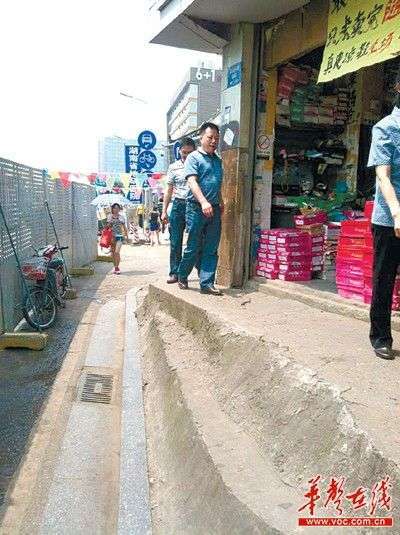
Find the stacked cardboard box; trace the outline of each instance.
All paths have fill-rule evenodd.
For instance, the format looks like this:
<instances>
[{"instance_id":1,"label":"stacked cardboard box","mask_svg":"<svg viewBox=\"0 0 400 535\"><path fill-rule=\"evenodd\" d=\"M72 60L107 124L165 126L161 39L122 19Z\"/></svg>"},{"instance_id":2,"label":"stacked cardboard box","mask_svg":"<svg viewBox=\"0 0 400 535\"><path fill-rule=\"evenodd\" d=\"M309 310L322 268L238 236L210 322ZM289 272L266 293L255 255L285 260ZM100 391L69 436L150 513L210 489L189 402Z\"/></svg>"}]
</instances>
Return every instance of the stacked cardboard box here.
<instances>
[{"instance_id":1,"label":"stacked cardboard box","mask_svg":"<svg viewBox=\"0 0 400 535\"><path fill-rule=\"evenodd\" d=\"M291 281L307 281L311 280L312 268L312 241L310 235L295 229L276 229L270 230L262 231L259 246L258 254L257 275L263 276L269 279L277 279Z\"/></svg>"},{"instance_id":2,"label":"stacked cardboard box","mask_svg":"<svg viewBox=\"0 0 400 535\"><path fill-rule=\"evenodd\" d=\"M334 116L335 120L334 124L339 126L345 124L350 118L350 100L349 96L350 88L339 88L337 96L337 103L335 109L335 114Z\"/></svg>"},{"instance_id":3,"label":"stacked cardboard box","mask_svg":"<svg viewBox=\"0 0 400 535\"><path fill-rule=\"evenodd\" d=\"M346 221L342 222L341 231L339 241L336 270L336 281L339 294L346 298L361 300L366 304L370 304L372 299L373 275L373 237L371 231L371 223L370 219L372 212L372 203L366 204L365 219L353 221ZM398 277L395 284L392 307L393 310L400 310L400 278Z\"/></svg>"},{"instance_id":4,"label":"stacked cardboard box","mask_svg":"<svg viewBox=\"0 0 400 535\"><path fill-rule=\"evenodd\" d=\"M336 267L336 282L339 295L346 298L362 300L364 293L364 269L363 265L365 246L365 236L368 230L369 223L367 219L356 221L346 221L342 222L339 240Z\"/></svg>"},{"instance_id":5,"label":"stacked cardboard box","mask_svg":"<svg viewBox=\"0 0 400 535\"><path fill-rule=\"evenodd\" d=\"M322 211L306 215L299 215L294 218L295 225L298 230L309 235L311 240L311 244L312 276L317 278L321 276L324 270L324 261L326 245L326 235L325 224L327 221L327 214Z\"/></svg>"},{"instance_id":6,"label":"stacked cardboard box","mask_svg":"<svg viewBox=\"0 0 400 535\"><path fill-rule=\"evenodd\" d=\"M349 115L349 88L334 89L334 94L328 95L321 95L321 88L317 83L316 71L306 66L299 67L288 63L279 72L277 94L278 100L276 122L282 126L291 126L291 124L308 124L328 126L340 126L345 124Z\"/></svg>"},{"instance_id":7,"label":"stacked cardboard box","mask_svg":"<svg viewBox=\"0 0 400 535\"><path fill-rule=\"evenodd\" d=\"M365 236L365 243L363 260L364 280L364 286L363 299L365 304L371 304L372 299L373 281L373 237L369 228ZM399 311L400 309L400 278L398 274L395 283L392 304L392 310ZM369 222L372 216L373 205L373 201L366 202L365 211L365 216Z\"/></svg>"}]
</instances>

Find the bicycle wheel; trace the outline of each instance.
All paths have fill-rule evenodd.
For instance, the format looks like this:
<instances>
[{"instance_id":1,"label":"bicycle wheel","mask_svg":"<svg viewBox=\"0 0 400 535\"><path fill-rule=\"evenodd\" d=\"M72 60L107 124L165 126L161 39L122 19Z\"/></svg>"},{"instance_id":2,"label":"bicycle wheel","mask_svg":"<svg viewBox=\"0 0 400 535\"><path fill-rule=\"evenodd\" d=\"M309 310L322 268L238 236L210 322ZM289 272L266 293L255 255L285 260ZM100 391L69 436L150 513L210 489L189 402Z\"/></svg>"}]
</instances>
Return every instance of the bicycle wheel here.
<instances>
[{"instance_id":1,"label":"bicycle wheel","mask_svg":"<svg viewBox=\"0 0 400 535\"><path fill-rule=\"evenodd\" d=\"M55 321L57 313L57 307L55 298L49 290L41 287L35 287L29 290L29 295L26 295L24 301L22 309L24 317L28 324L37 330L49 328Z\"/></svg>"}]
</instances>

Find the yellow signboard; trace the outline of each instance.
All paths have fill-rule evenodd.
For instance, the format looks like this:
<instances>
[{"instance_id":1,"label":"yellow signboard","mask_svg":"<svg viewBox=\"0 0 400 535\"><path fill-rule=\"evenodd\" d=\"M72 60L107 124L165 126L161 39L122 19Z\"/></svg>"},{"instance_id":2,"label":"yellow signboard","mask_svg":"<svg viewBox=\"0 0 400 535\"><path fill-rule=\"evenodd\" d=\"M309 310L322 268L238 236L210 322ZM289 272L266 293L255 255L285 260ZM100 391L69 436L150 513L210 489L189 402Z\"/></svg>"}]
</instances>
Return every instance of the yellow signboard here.
<instances>
[{"instance_id":1,"label":"yellow signboard","mask_svg":"<svg viewBox=\"0 0 400 535\"><path fill-rule=\"evenodd\" d=\"M318 82L326 82L362 68L392 58L400 53L400 0L330 0L327 40L322 61Z\"/></svg>"}]
</instances>

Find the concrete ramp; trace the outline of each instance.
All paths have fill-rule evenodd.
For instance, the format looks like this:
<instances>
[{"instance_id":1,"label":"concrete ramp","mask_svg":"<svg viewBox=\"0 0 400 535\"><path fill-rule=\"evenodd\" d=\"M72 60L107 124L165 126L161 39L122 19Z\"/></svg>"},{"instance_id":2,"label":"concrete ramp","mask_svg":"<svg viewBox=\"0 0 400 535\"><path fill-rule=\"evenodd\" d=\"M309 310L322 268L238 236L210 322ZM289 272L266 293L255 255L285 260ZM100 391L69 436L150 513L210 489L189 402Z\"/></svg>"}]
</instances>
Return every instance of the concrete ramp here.
<instances>
[{"instance_id":1,"label":"concrete ramp","mask_svg":"<svg viewBox=\"0 0 400 535\"><path fill-rule=\"evenodd\" d=\"M233 533L292 534L305 532L297 523L309 479L319 474L326 485L331 477L346 477L346 493L363 486L369 489L387 475L391 476L393 509L390 515L398 519L399 449L394 445L399 439L399 414L395 403L389 403L398 382L393 376L395 370L363 353L364 323L325 313L322 324L321 312L301 304L266 296L244 295L234 291L220 299L201 295L195 291L184 292L161 284L151 286L139 309L139 322L144 350L145 400L154 533L221 534ZM339 329L343 336L334 339L335 347L328 351L332 335L321 328L332 321L332 331ZM360 327L357 344L346 336L346 329ZM367 386L378 380L379 370L383 379L380 390L366 391ZM376 533L372 528L347 528L344 533ZM333 509L323 508L321 504L316 516L337 516ZM291 319L293 312L301 328L297 327L297 343ZM344 503L344 514L353 517L356 513ZM342 532L319 527L318 533ZM384 533L400 533L396 525ZM349 357L358 355L358 367ZM331 366L336 354L337 369ZM356 516L367 516L367 511L362 511ZM388 511L380 511L381 516L389 516Z\"/></svg>"}]
</instances>

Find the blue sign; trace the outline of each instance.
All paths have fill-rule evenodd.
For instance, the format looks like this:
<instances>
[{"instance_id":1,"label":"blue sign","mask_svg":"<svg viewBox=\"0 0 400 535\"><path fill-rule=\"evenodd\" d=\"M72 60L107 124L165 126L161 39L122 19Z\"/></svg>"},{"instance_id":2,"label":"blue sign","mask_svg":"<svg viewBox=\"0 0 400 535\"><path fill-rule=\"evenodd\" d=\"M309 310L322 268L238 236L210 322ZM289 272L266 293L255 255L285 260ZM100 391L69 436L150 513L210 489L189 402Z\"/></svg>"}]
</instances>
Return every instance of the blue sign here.
<instances>
[{"instance_id":1,"label":"blue sign","mask_svg":"<svg viewBox=\"0 0 400 535\"><path fill-rule=\"evenodd\" d=\"M139 151L139 147L132 145L126 145L125 148L125 172L127 173L131 173L137 171L137 163Z\"/></svg>"},{"instance_id":2,"label":"blue sign","mask_svg":"<svg viewBox=\"0 0 400 535\"><path fill-rule=\"evenodd\" d=\"M228 68L227 77L227 88L233 87L241 83L242 75L242 63L240 62L233 65Z\"/></svg>"},{"instance_id":3,"label":"blue sign","mask_svg":"<svg viewBox=\"0 0 400 535\"><path fill-rule=\"evenodd\" d=\"M154 152L153 152L149 150L144 150L139 154L138 159L138 169L144 170L148 170L148 171L154 168L157 162L157 158Z\"/></svg>"},{"instance_id":4,"label":"blue sign","mask_svg":"<svg viewBox=\"0 0 400 535\"><path fill-rule=\"evenodd\" d=\"M179 141L178 141L174 144L173 148L175 160L179 160L181 159L180 152L181 145Z\"/></svg>"},{"instance_id":5,"label":"blue sign","mask_svg":"<svg viewBox=\"0 0 400 535\"><path fill-rule=\"evenodd\" d=\"M139 146L143 149L148 151L154 148L157 142L155 134L153 132L145 130L139 134L138 139Z\"/></svg>"}]
</instances>

